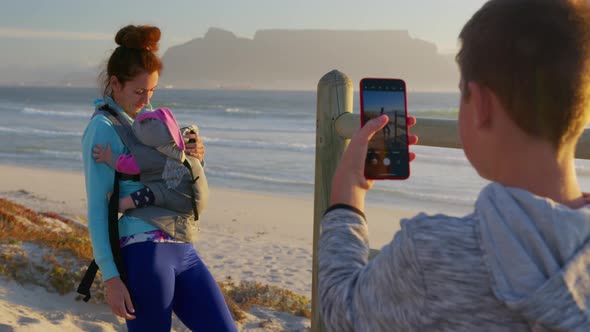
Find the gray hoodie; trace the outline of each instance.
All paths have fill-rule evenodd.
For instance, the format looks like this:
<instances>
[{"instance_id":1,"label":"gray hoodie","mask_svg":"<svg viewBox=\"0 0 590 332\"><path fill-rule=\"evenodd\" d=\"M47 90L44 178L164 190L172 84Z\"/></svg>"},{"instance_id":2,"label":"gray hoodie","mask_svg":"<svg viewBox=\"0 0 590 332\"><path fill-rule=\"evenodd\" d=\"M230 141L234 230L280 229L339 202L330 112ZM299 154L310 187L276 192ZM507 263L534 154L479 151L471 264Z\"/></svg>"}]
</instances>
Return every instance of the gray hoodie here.
<instances>
[{"instance_id":1,"label":"gray hoodie","mask_svg":"<svg viewBox=\"0 0 590 332\"><path fill-rule=\"evenodd\" d=\"M323 218L319 252L319 280L320 308L324 322L330 331L590 331L590 207L573 209L523 190L492 183L482 190L476 203L474 213L461 218L438 215L430 216L423 214L401 222L401 229L373 260L368 261L368 227L363 215L350 208L330 209Z\"/></svg>"}]
</instances>

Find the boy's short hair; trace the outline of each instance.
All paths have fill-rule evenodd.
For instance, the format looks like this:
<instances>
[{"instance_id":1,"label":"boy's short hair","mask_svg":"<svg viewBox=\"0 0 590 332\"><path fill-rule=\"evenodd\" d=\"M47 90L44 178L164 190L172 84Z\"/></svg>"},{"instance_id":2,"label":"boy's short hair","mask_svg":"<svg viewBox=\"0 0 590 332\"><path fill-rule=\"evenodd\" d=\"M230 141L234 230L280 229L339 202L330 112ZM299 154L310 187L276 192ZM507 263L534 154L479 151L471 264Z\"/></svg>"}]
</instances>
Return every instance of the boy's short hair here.
<instances>
[{"instance_id":1,"label":"boy's short hair","mask_svg":"<svg viewBox=\"0 0 590 332\"><path fill-rule=\"evenodd\" d=\"M463 98L469 98L466 88L467 82L477 82L495 92L511 119L530 136L548 140L557 148L579 137L588 122L590 115L590 0L490 0L466 23L459 36L462 45L456 59L460 69L463 83L462 90Z\"/></svg>"}]
</instances>

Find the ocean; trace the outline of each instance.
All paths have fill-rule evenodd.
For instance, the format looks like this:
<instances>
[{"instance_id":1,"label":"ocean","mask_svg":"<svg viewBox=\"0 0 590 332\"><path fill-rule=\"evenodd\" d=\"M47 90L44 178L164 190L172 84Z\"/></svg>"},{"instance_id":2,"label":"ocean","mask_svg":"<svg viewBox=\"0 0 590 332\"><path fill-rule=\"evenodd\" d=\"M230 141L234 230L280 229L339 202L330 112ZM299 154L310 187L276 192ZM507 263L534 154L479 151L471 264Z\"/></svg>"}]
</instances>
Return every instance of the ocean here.
<instances>
[{"instance_id":1,"label":"ocean","mask_svg":"<svg viewBox=\"0 0 590 332\"><path fill-rule=\"evenodd\" d=\"M152 99L153 108L168 107L173 111L180 125L197 124L206 149L206 171L211 186L267 193L283 193L313 198L314 189L316 93L312 91L250 91L158 89ZM100 90L91 88L56 88L0 87L0 163L25 166L76 171L82 171L80 141L85 127L93 111L92 101L100 95ZM411 150L416 152L417 158L411 165L411 178L404 181L378 181L367 197L367 203L458 215L469 213L479 191L487 182L479 177L466 160L462 150L420 146L412 146ZM408 112L416 117L457 118L459 93L408 93ZM590 161L577 159L577 171L584 190L590 191ZM354 113L358 113L358 93L356 91Z\"/></svg>"}]
</instances>

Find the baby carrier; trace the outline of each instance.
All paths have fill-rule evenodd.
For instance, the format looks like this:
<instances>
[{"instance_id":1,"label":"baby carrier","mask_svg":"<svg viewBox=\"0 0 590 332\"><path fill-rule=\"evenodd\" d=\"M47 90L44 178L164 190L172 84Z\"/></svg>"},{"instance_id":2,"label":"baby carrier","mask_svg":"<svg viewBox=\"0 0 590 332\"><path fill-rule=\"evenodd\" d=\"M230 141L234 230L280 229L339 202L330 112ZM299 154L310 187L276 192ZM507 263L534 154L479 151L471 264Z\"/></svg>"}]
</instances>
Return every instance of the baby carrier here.
<instances>
[{"instance_id":1,"label":"baby carrier","mask_svg":"<svg viewBox=\"0 0 590 332\"><path fill-rule=\"evenodd\" d=\"M176 170L177 185L180 191L190 195L192 207L192 213L185 214L155 206L149 206L125 211L125 215L136 217L146 221L178 240L189 242L194 242L198 238L199 224L199 213L203 208L199 200L207 200L207 185L202 166L196 158L188 157L182 162L176 160L178 165L174 165L170 158L154 149L141 143L133 133L130 122L106 104L96 110L92 117L100 114L108 118L112 123L119 137L132 154L141 172L139 175L128 175L115 171L114 188L108 204L108 220L109 240L115 263L122 280L126 283L126 274L124 270L119 242L118 222L119 180L129 180L140 181L145 184L160 180L165 169L170 173L171 167ZM85 296L83 300L87 302L90 298L90 288L98 270L98 266L94 260L90 264L76 292Z\"/></svg>"}]
</instances>

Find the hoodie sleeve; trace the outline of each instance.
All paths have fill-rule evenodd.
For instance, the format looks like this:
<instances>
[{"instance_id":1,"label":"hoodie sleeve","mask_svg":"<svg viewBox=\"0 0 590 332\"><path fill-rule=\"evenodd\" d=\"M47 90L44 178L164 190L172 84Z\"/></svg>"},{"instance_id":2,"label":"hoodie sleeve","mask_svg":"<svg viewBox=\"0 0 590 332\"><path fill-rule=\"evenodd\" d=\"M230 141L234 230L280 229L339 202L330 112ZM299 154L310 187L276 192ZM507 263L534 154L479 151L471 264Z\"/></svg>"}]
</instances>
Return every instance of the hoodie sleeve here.
<instances>
[{"instance_id":1,"label":"hoodie sleeve","mask_svg":"<svg viewBox=\"0 0 590 332\"><path fill-rule=\"evenodd\" d=\"M415 256L414 246L409 229L404 227L396 234L394 240L382 248L381 252L372 260L368 261L369 248L367 222L358 212L342 208L327 211L322 220L319 248L319 285L320 307L323 320L329 331L397 331L414 330L419 328L426 296L424 282L420 268Z\"/></svg>"},{"instance_id":2,"label":"hoodie sleeve","mask_svg":"<svg viewBox=\"0 0 590 332\"><path fill-rule=\"evenodd\" d=\"M107 193L113 191L114 175L114 170L105 163L97 163L92 156L92 149L97 143L106 146L109 142L114 153L123 153L123 145L110 121L102 116L96 116L89 123L83 135L82 142L82 151L84 167L85 181L88 208L87 212L88 220L88 227L91 239L94 257L100 269L105 281L111 278L119 275L118 271L114 262L110 246L108 230L108 208Z\"/></svg>"}]
</instances>

